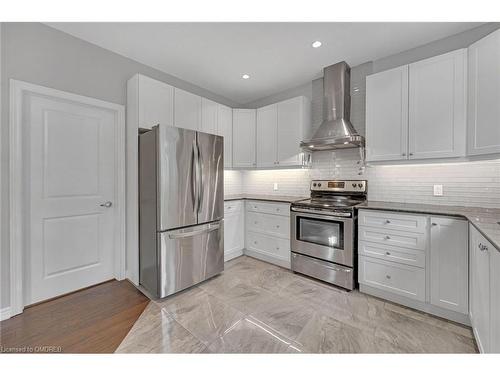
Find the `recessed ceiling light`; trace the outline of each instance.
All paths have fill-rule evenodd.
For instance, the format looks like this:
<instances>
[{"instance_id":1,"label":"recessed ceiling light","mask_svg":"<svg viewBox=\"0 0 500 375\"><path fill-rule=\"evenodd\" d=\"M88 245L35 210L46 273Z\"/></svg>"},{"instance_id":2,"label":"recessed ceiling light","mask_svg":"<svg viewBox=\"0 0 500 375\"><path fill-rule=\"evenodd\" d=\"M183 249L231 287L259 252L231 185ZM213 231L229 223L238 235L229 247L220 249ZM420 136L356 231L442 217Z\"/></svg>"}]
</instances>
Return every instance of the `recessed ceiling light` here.
<instances>
[{"instance_id":1,"label":"recessed ceiling light","mask_svg":"<svg viewBox=\"0 0 500 375\"><path fill-rule=\"evenodd\" d=\"M242 78L246 80L250 78L251 77L247 74L243 74L242 77Z\"/></svg>"},{"instance_id":2,"label":"recessed ceiling light","mask_svg":"<svg viewBox=\"0 0 500 375\"><path fill-rule=\"evenodd\" d=\"M323 44L319 41L315 41L312 43L312 47L314 48L318 48Z\"/></svg>"}]
</instances>

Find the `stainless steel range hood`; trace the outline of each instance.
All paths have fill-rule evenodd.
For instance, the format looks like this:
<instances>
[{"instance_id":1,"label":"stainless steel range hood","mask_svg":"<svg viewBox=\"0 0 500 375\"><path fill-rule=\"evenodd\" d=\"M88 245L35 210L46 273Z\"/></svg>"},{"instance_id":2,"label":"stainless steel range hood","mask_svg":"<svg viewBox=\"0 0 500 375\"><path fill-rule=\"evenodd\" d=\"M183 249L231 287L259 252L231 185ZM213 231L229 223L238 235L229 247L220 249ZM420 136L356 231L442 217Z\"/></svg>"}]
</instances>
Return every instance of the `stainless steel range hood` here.
<instances>
[{"instance_id":1,"label":"stainless steel range hood","mask_svg":"<svg viewBox=\"0 0 500 375\"><path fill-rule=\"evenodd\" d=\"M325 119L316 131L311 139L300 143L301 148L311 151L330 150L350 148L364 147L364 138L358 134L349 120L350 114L350 68L346 62L341 62L324 68L324 101L323 106Z\"/></svg>"}]
</instances>

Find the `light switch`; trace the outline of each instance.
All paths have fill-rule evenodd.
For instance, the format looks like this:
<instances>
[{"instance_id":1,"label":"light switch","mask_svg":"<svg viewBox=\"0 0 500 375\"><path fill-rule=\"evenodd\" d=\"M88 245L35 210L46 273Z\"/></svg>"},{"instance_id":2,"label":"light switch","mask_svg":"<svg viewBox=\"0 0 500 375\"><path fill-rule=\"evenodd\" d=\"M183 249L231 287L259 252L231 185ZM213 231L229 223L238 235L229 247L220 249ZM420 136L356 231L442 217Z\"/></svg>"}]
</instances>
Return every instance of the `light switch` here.
<instances>
[{"instance_id":1,"label":"light switch","mask_svg":"<svg viewBox=\"0 0 500 375\"><path fill-rule=\"evenodd\" d=\"M433 188L433 192L434 196L443 196L443 185L434 185Z\"/></svg>"},{"instance_id":2,"label":"light switch","mask_svg":"<svg viewBox=\"0 0 500 375\"><path fill-rule=\"evenodd\" d=\"M274 183L273 186L273 190L276 191L278 190L278 183Z\"/></svg>"}]
</instances>

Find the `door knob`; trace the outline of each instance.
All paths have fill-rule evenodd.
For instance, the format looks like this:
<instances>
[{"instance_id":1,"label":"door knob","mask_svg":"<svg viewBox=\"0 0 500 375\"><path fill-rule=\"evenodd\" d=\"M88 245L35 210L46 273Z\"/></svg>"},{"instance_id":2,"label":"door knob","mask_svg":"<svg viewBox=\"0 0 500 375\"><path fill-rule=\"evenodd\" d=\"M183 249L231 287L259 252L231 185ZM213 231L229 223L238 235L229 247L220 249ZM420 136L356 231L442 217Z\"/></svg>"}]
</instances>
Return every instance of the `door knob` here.
<instances>
[{"instance_id":1,"label":"door knob","mask_svg":"<svg viewBox=\"0 0 500 375\"><path fill-rule=\"evenodd\" d=\"M107 201L107 202L100 204L101 207L110 208L112 206L112 202L111 201Z\"/></svg>"}]
</instances>

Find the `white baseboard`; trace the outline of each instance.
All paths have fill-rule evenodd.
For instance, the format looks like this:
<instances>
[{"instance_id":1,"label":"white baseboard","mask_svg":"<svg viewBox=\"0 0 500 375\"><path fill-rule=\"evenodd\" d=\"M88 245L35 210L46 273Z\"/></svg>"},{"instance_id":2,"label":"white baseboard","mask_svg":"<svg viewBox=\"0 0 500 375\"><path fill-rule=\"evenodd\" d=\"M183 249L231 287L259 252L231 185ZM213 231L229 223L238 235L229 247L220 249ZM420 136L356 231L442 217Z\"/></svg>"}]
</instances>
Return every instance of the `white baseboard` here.
<instances>
[{"instance_id":1,"label":"white baseboard","mask_svg":"<svg viewBox=\"0 0 500 375\"><path fill-rule=\"evenodd\" d=\"M244 249L243 252L246 255L266 262L271 263L284 268L290 269L291 265L290 260L286 260L281 258L274 257L269 255L258 252L254 250Z\"/></svg>"},{"instance_id":2,"label":"white baseboard","mask_svg":"<svg viewBox=\"0 0 500 375\"><path fill-rule=\"evenodd\" d=\"M0 309L0 321L2 321L10 318L11 316L11 311L10 307L8 307Z\"/></svg>"},{"instance_id":3,"label":"white baseboard","mask_svg":"<svg viewBox=\"0 0 500 375\"><path fill-rule=\"evenodd\" d=\"M224 253L224 262L226 262L230 260L240 256L243 255L243 249L234 249Z\"/></svg>"},{"instance_id":4,"label":"white baseboard","mask_svg":"<svg viewBox=\"0 0 500 375\"><path fill-rule=\"evenodd\" d=\"M385 291L366 285L360 284L359 287L360 292L372 295L376 297L390 301L417 310L462 324L470 327L471 325L470 319L468 315L444 309L425 302L417 301Z\"/></svg>"}]
</instances>

